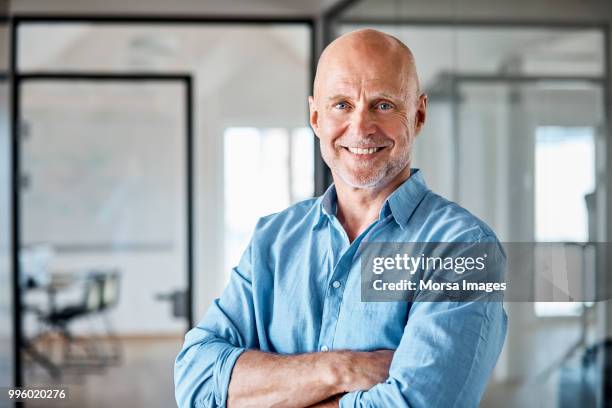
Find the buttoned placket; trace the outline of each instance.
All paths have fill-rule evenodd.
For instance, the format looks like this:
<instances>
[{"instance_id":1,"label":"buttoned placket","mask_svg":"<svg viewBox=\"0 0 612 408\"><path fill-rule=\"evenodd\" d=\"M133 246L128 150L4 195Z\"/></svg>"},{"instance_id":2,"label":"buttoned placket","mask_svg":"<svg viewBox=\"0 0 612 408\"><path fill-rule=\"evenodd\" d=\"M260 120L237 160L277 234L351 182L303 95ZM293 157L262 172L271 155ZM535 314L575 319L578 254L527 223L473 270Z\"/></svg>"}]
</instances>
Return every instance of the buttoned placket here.
<instances>
[{"instance_id":1,"label":"buttoned placket","mask_svg":"<svg viewBox=\"0 0 612 408\"><path fill-rule=\"evenodd\" d=\"M362 242L366 242L368 238L385 226L389 220L390 216L380 219L374 222L351 243L343 227L335 216L331 215L328 218L328 230L329 245L328 252L331 258L331 263L330 267L331 273L328 278L323 308L320 334L317 349L321 351L328 351L332 349L344 291L346 281L350 272L355 254L361 246ZM341 241L340 249L335 252L333 248Z\"/></svg>"}]
</instances>

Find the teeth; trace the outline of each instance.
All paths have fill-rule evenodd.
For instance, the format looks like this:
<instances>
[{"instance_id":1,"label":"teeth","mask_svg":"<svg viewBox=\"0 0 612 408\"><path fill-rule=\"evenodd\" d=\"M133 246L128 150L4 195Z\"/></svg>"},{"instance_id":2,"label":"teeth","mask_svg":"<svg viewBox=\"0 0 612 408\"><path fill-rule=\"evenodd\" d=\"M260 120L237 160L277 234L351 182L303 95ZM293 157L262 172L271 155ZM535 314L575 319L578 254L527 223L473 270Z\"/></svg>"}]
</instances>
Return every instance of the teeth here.
<instances>
[{"instance_id":1,"label":"teeth","mask_svg":"<svg viewBox=\"0 0 612 408\"><path fill-rule=\"evenodd\" d=\"M348 149L351 153L356 154L364 155L365 154L371 154L376 152L381 149L376 147L372 148L365 148L367 149L358 148L348 147Z\"/></svg>"}]
</instances>

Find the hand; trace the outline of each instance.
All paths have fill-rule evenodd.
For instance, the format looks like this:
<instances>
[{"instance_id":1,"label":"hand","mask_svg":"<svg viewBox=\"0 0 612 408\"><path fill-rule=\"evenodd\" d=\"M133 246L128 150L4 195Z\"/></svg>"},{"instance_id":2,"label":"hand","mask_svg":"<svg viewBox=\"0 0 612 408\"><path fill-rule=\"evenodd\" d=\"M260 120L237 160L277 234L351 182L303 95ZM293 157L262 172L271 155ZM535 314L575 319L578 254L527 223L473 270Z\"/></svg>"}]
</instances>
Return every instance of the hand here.
<instances>
[{"instance_id":1,"label":"hand","mask_svg":"<svg viewBox=\"0 0 612 408\"><path fill-rule=\"evenodd\" d=\"M366 352L339 351L341 363L338 368L339 370L340 386L343 392L350 392L358 390L367 390L380 383L384 382L389 376L389 369L394 352L393 350L377 350L379 351Z\"/></svg>"}]
</instances>

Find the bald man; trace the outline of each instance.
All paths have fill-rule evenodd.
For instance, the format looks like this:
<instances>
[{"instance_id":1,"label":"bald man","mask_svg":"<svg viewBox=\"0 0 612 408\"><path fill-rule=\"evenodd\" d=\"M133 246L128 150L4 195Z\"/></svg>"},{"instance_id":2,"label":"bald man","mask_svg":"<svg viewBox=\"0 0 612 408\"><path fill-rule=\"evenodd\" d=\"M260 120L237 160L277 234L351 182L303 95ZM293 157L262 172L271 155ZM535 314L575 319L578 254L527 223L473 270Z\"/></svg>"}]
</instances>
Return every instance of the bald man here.
<instances>
[{"instance_id":1,"label":"bald man","mask_svg":"<svg viewBox=\"0 0 612 408\"><path fill-rule=\"evenodd\" d=\"M374 30L360 30L340 37L328 46L319 60L313 94L309 99L311 125L320 142L322 156L331 170L334 182L322 197L301 202L281 212L261 219L223 295L214 301L203 320L185 336L185 344L175 363L176 400L180 407L468 407L477 406L502 347L506 331L506 317L501 302L469 301L424 301L362 302L360 269L362 248L370 242L433 242L488 243L494 245L493 268L504 269L506 257L491 229L463 208L429 191L419 170L410 168L412 145L426 121L427 97L420 91L413 53L398 39Z\"/></svg>"}]
</instances>

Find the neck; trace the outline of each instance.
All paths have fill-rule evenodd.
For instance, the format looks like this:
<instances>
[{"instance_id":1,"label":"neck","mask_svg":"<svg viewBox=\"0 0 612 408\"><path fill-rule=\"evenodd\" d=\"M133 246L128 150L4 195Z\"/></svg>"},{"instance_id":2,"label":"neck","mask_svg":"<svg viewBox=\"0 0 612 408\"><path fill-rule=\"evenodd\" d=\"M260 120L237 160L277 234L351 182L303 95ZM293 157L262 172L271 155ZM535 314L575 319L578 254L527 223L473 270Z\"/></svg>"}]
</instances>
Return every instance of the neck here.
<instances>
[{"instance_id":1,"label":"neck","mask_svg":"<svg viewBox=\"0 0 612 408\"><path fill-rule=\"evenodd\" d=\"M372 188L359 188L351 186L345 183L338 177L334 175L334 179L337 196L337 215L339 220L346 232L350 242L351 242L369 226L373 222L377 219L383 204L390 194L394 191L406 180L410 177L410 165L391 181L378 187Z\"/></svg>"}]
</instances>

